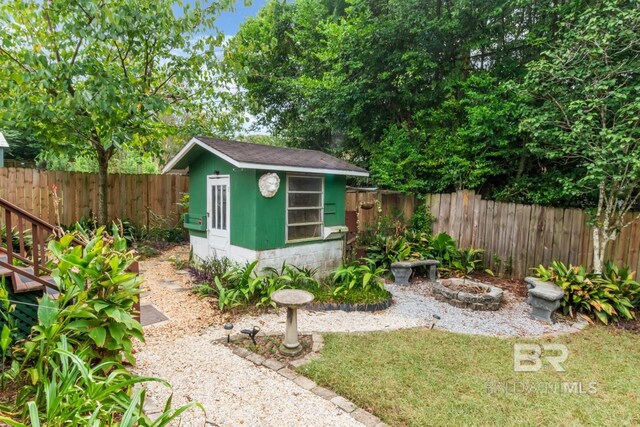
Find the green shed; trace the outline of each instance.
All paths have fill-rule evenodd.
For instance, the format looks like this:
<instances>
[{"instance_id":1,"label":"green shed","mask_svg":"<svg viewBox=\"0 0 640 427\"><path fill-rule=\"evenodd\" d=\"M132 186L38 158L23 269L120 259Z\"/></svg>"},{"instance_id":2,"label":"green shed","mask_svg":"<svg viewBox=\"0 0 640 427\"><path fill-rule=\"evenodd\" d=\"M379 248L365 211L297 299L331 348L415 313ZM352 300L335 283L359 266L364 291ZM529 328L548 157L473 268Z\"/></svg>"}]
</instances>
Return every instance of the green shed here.
<instances>
[{"instance_id":1,"label":"green shed","mask_svg":"<svg viewBox=\"0 0 640 427\"><path fill-rule=\"evenodd\" d=\"M368 171L319 151L271 146L199 136L189 141L165 167L162 172L188 169L190 202L184 225L189 231L193 254L201 259L226 257L237 262L251 262L258 259L260 269L269 266L278 267L285 263L302 267L317 268L320 275L327 275L341 263L344 250L346 176L368 176Z\"/></svg>"}]
</instances>

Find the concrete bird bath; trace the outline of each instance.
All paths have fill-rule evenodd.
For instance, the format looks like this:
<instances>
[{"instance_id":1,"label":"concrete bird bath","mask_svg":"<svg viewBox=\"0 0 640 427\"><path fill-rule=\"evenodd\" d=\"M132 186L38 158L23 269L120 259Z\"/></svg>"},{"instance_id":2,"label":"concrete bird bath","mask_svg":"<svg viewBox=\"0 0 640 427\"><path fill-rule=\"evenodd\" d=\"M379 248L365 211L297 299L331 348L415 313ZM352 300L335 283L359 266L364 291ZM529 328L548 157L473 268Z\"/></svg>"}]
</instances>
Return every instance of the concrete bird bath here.
<instances>
[{"instance_id":1,"label":"concrete bird bath","mask_svg":"<svg viewBox=\"0 0 640 427\"><path fill-rule=\"evenodd\" d=\"M298 338L297 317L297 310L314 300L314 296L310 293L304 290L285 289L274 292L270 298L278 305L287 308L287 316L284 343L278 348L282 354L289 356L294 356L298 354L302 351L302 347L299 342Z\"/></svg>"}]
</instances>

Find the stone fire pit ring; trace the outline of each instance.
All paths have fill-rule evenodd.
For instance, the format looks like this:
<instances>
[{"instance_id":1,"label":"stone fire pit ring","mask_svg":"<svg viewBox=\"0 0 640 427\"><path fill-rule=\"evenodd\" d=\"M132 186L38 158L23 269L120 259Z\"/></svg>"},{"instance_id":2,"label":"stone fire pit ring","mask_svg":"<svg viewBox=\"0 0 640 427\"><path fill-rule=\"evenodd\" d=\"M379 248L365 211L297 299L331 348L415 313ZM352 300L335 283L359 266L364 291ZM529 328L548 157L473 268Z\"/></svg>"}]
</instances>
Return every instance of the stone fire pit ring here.
<instances>
[{"instance_id":1,"label":"stone fire pit ring","mask_svg":"<svg viewBox=\"0 0 640 427\"><path fill-rule=\"evenodd\" d=\"M486 311L495 311L499 309L503 299L503 290L494 286L488 284L467 279L453 278L434 282L432 286L432 293L435 299L449 304L459 308L468 308L473 310ZM485 293L474 293L448 287L445 285L452 285L456 288L479 288L485 291Z\"/></svg>"}]
</instances>

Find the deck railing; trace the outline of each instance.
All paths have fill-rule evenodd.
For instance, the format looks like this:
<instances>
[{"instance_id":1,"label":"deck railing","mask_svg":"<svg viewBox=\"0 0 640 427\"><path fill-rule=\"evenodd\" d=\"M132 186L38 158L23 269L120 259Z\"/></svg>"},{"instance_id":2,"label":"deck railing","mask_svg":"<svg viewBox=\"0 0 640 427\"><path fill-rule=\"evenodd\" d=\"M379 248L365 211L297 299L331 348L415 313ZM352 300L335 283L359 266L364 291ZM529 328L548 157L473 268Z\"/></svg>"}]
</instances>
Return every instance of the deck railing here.
<instances>
[{"instance_id":1,"label":"deck railing","mask_svg":"<svg viewBox=\"0 0 640 427\"><path fill-rule=\"evenodd\" d=\"M4 245L0 245L0 251L6 254L6 261L0 260L0 266L13 271L48 288L58 291L57 286L46 279L51 272L46 266L46 252L48 241L52 236L59 237L61 233L59 229L19 207L4 199L0 198L0 209L4 210ZM19 268L15 266L16 259L32 269ZM29 252L27 238L29 231L31 235L31 247ZM14 228L16 231L17 247L14 247Z\"/></svg>"},{"instance_id":2,"label":"deck railing","mask_svg":"<svg viewBox=\"0 0 640 427\"><path fill-rule=\"evenodd\" d=\"M0 241L0 252L6 254L6 261L0 259L0 266L44 286L55 293L59 292L59 288L49 280L50 269L46 267L46 257L48 241L52 238L60 238L64 232L61 228L53 225L37 217L23 209L4 199L0 198L0 210L4 210L4 216L0 211L0 218L4 217L5 237L6 242ZM138 274L140 269L136 260L127 270ZM26 237L30 229L32 239L30 252L27 249L29 245ZM139 298L135 308L137 320L139 319L140 302ZM28 268L14 266L15 259L24 263ZM17 233L17 248L14 244L13 234L14 226ZM81 240L74 239L75 244L85 246Z\"/></svg>"}]
</instances>

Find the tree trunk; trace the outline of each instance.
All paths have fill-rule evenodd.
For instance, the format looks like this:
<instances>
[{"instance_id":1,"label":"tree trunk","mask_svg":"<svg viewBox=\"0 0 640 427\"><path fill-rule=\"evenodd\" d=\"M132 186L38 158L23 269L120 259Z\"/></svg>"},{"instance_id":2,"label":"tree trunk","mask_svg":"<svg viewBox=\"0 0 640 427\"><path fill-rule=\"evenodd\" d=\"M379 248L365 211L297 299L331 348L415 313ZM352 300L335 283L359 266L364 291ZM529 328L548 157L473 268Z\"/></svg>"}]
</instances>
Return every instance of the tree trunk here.
<instances>
[{"instance_id":1,"label":"tree trunk","mask_svg":"<svg viewBox=\"0 0 640 427\"><path fill-rule=\"evenodd\" d=\"M594 254L593 263L594 271L597 275L602 273L602 269L604 254L604 250L606 243L601 236L600 230L598 226L594 226L593 229Z\"/></svg>"},{"instance_id":2,"label":"tree trunk","mask_svg":"<svg viewBox=\"0 0 640 427\"><path fill-rule=\"evenodd\" d=\"M109 155L108 151L101 148L97 150L98 158L98 187L99 185L98 194L98 225L107 225L108 221L108 173Z\"/></svg>"}]
</instances>

